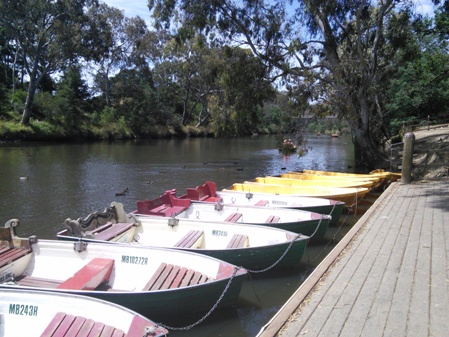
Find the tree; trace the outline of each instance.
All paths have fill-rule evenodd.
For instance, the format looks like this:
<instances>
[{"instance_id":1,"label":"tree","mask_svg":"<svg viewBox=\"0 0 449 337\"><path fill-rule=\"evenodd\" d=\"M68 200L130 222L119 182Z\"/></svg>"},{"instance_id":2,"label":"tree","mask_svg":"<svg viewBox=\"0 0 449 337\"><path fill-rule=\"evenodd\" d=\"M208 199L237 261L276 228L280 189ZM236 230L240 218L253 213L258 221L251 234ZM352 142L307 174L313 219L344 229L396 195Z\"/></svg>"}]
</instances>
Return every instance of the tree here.
<instances>
[{"instance_id":1,"label":"tree","mask_svg":"<svg viewBox=\"0 0 449 337\"><path fill-rule=\"evenodd\" d=\"M86 101L89 96L88 88L81 76L80 66L70 65L63 75L59 83L58 84L56 93L54 97L57 107L59 111L58 115L62 117L65 121L66 126L72 131L81 127L83 119L87 109L86 105L87 105Z\"/></svg>"},{"instance_id":2,"label":"tree","mask_svg":"<svg viewBox=\"0 0 449 337\"><path fill-rule=\"evenodd\" d=\"M274 97L275 93L271 81L267 78L268 74L268 69L263 65L261 61L252 54L250 50L241 48L231 48L227 46L218 49L217 60L219 60L217 71L216 90L211 94L209 100L214 103L209 103L215 131L219 134L226 135L246 135L256 131L260 121L261 113L260 109L265 101Z\"/></svg>"},{"instance_id":3,"label":"tree","mask_svg":"<svg viewBox=\"0 0 449 337\"><path fill-rule=\"evenodd\" d=\"M440 116L446 115L449 108L449 79L448 28L449 24L448 15L444 10L438 10L433 19L428 18L416 20L409 28L407 40L407 48L403 48L399 55L397 70L391 79L388 88L388 101L386 106L391 117L390 121L392 129L396 134L405 123L416 124L423 121L427 121L429 116L436 119Z\"/></svg>"},{"instance_id":4,"label":"tree","mask_svg":"<svg viewBox=\"0 0 449 337\"><path fill-rule=\"evenodd\" d=\"M215 90L215 85L216 69L218 65L215 50L209 46L203 36L199 35L193 39L184 43L180 43L172 38L165 45L163 59L155 68L158 74L159 83L163 83L166 88L172 91L174 96L177 97L175 101L175 111L179 111L181 115L182 126L194 122L199 126L205 122L209 116L207 101L208 95Z\"/></svg>"},{"instance_id":5,"label":"tree","mask_svg":"<svg viewBox=\"0 0 449 337\"><path fill-rule=\"evenodd\" d=\"M230 41L237 45L246 44L267 66L276 69L272 74L273 78L282 78L284 86L291 83L300 87L307 87L310 94L310 101L317 105L321 103L331 107L331 112L347 119L352 129L355 142L357 163L373 167L380 158L379 144L382 140L378 138L372 121L379 108L373 88L377 82L380 67L386 66L379 61L388 62L388 58L382 58L386 41L385 28L398 7L402 12L407 10L408 1L385 0L379 1L359 0L355 1L335 0L324 1L302 0L294 3L286 1L275 1L267 2L260 0L240 2L231 2L224 0L209 1L203 0L193 2L188 0L169 1L159 0L149 0L149 6L159 28L168 24L174 15L184 18L182 29L177 31L183 36L191 34L198 28L224 41Z\"/></svg>"},{"instance_id":6,"label":"tree","mask_svg":"<svg viewBox=\"0 0 449 337\"><path fill-rule=\"evenodd\" d=\"M62 69L67 62L75 60L85 51L83 43L83 33L87 31L83 15L85 6L95 4L95 0L62 0L58 1L40 0L32 0L14 1L0 0L0 23L4 28L11 42L17 46L22 56L23 66L29 79L26 100L21 122L25 125L29 125L35 93L42 79L51 74Z\"/></svg>"}]
</instances>

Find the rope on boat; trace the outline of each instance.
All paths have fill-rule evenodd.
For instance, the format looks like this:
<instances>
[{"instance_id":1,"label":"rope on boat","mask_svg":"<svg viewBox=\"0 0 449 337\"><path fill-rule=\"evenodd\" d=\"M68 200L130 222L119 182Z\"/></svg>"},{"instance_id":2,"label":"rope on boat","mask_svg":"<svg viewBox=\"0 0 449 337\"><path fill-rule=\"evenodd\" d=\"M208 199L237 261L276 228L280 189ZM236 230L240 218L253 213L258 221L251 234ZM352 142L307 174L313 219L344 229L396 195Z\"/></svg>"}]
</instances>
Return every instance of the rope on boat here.
<instances>
[{"instance_id":1,"label":"rope on boat","mask_svg":"<svg viewBox=\"0 0 449 337\"><path fill-rule=\"evenodd\" d=\"M217 307L227 292L231 284L237 273L242 267L235 266L234 271L221 295L220 296L217 301L207 313L201 318L196 322L187 326L183 327L174 327L162 324L163 323L157 323L157 325L167 329L169 330L180 331L187 331L198 325L208 318Z\"/></svg>"}]
</instances>

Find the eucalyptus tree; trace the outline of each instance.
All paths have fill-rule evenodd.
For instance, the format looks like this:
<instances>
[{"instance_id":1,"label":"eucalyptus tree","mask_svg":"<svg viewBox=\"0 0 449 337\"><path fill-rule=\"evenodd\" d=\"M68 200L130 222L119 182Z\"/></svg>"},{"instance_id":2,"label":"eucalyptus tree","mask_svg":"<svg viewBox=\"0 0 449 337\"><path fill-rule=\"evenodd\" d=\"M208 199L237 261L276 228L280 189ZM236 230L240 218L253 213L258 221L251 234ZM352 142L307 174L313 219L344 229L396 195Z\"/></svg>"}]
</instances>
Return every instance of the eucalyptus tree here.
<instances>
[{"instance_id":1,"label":"eucalyptus tree","mask_svg":"<svg viewBox=\"0 0 449 337\"><path fill-rule=\"evenodd\" d=\"M165 86L166 93L173 97L173 107L175 114L181 115L181 124L184 125L195 123L197 127L205 122L209 116L207 100L209 94L215 90L214 82L217 64L216 51L207 44L207 42L202 35L197 35L196 37L188 41L181 43L173 38L169 39L164 46L162 59L155 67L155 71L158 76L158 83Z\"/></svg>"},{"instance_id":2,"label":"eucalyptus tree","mask_svg":"<svg viewBox=\"0 0 449 337\"><path fill-rule=\"evenodd\" d=\"M269 69L246 48L232 48L227 46L218 49L217 60L218 60L216 86L220 90L216 90L210 95L209 102L215 133L228 136L233 135L244 135L256 133L261 120L261 108L266 101L275 97L275 92L271 80L267 78Z\"/></svg>"},{"instance_id":3,"label":"eucalyptus tree","mask_svg":"<svg viewBox=\"0 0 449 337\"><path fill-rule=\"evenodd\" d=\"M390 20L398 11L408 11L411 1L403 0L309 0L290 1L274 0L269 1L259 0L238 1L220 0L175 0L171 1L159 0L149 0L149 8L156 21L157 27L167 28L175 15L184 19L179 34L185 36L197 29L201 29L211 37L236 45L246 44L267 66L276 69L272 74L273 78L282 79L285 86L307 88L307 92L314 107L321 105L331 113L347 119L352 130L355 143L357 164L363 164L373 167L381 156L379 149L380 138L374 129L377 111L384 108L378 105L375 98L373 87L377 82L380 69L387 67L388 57L381 57L388 39L384 31Z\"/></svg>"},{"instance_id":4,"label":"eucalyptus tree","mask_svg":"<svg viewBox=\"0 0 449 337\"><path fill-rule=\"evenodd\" d=\"M110 107L111 103L110 93L111 87L110 78L126 63L126 59L131 48L132 43L126 33L126 27L127 23L130 19L124 16L124 12L116 8L109 6L102 2L99 6L91 7L87 14L92 22L98 21L102 22L102 33L105 37L106 41L106 51L96 59L93 72L93 76L95 80L96 87L94 89L95 92L101 92L104 94L106 106Z\"/></svg>"},{"instance_id":5,"label":"eucalyptus tree","mask_svg":"<svg viewBox=\"0 0 449 337\"><path fill-rule=\"evenodd\" d=\"M87 46L86 32L88 30L84 14L85 6L95 6L96 0L61 0L57 1L45 0L26 0L16 1L0 0L0 23L9 39L11 45L15 45L22 57L21 62L28 78L28 84L27 95L21 121L25 125L29 125L35 93L40 83L45 77L61 70L68 62L76 60L81 57Z\"/></svg>"}]
</instances>

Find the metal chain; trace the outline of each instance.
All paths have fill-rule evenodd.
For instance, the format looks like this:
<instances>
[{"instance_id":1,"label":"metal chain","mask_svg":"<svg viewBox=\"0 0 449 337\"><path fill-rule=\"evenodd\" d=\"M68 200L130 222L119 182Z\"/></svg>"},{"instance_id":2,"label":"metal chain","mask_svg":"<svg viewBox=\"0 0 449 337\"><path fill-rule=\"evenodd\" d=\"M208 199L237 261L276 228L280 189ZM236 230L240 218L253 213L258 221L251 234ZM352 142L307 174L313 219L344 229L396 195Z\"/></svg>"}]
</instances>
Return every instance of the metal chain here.
<instances>
[{"instance_id":1,"label":"metal chain","mask_svg":"<svg viewBox=\"0 0 449 337\"><path fill-rule=\"evenodd\" d=\"M296 240L298 238L302 235L300 234L296 236L291 241L284 253L281 256L281 257L270 266L264 269L260 270L251 270L247 269L248 272L253 273L260 273L265 272L275 267L285 256L291 248L293 244Z\"/></svg>"},{"instance_id":2,"label":"metal chain","mask_svg":"<svg viewBox=\"0 0 449 337\"><path fill-rule=\"evenodd\" d=\"M242 267L235 266L234 271L225 288L217 301L207 313L200 319L196 322L190 325L183 327L173 327L159 323L157 325L165 328L169 330L180 331L185 331L189 330L203 322L204 320L208 318L217 307L222 300L229 288L231 284L237 273Z\"/></svg>"}]
</instances>

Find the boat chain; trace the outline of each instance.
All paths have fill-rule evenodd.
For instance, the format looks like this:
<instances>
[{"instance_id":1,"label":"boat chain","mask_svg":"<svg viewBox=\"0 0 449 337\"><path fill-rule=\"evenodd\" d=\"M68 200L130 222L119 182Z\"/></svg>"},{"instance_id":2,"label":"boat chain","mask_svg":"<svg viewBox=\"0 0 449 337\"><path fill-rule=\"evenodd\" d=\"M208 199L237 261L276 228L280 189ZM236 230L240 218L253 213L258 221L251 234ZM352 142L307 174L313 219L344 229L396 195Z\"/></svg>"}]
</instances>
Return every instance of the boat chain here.
<instances>
[{"instance_id":1,"label":"boat chain","mask_svg":"<svg viewBox=\"0 0 449 337\"><path fill-rule=\"evenodd\" d=\"M238 271L238 270L242 269L242 267L234 266L234 271L225 288L217 301L207 313L200 319L196 322L190 325L183 327L173 327L165 325L161 323L157 323L157 327L158 326L165 328L169 330L180 331L185 331L189 330L203 322L206 318L208 318L217 307L222 300L229 288L234 278Z\"/></svg>"},{"instance_id":2,"label":"boat chain","mask_svg":"<svg viewBox=\"0 0 449 337\"><path fill-rule=\"evenodd\" d=\"M174 327L166 325L159 323L156 325L165 328L169 330L180 331L187 331L198 325L208 318L217 307L222 300L224 296L228 290L236 274L239 269L244 268L235 266L233 274L229 280L225 288L217 301L209 311L201 318L196 322L187 326L183 327ZM270 266L266 268L259 270L255 270L245 269L251 273L260 273L265 272L275 267L285 256L291 248L293 244L301 235L301 233L293 238L288 246L284 252L277 261L276 261ZM323 218L321 218L314 232L310 237L313 237L317 231L320 225ZM330 213L331 215L335 208L335 203Z\"/></svg>"}]
</instances>

